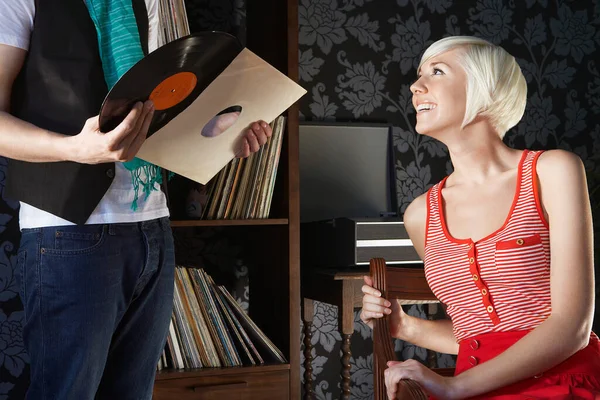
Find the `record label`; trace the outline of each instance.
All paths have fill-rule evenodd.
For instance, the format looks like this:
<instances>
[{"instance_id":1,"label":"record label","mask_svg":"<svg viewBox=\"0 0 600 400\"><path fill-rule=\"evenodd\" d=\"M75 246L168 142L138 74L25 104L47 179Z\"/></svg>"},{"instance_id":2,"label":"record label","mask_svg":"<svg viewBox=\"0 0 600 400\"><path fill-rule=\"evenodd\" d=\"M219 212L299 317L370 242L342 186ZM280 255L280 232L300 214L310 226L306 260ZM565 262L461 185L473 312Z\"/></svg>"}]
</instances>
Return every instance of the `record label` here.
<instances>
[{"instance_id":1,"label":"record label","mask_svg":"<svg viewBox=\"0 0 600 400\"><path fill-rule=\"evenodd\" d=\"M191 72L179 72L167 78L160 83L156 87L150 94L149 99L153 101L156 110L164 110L172 107L176 105L186 98L193 90L196 87L197 81L196 75Z\"/></svg>"}]
</instances>

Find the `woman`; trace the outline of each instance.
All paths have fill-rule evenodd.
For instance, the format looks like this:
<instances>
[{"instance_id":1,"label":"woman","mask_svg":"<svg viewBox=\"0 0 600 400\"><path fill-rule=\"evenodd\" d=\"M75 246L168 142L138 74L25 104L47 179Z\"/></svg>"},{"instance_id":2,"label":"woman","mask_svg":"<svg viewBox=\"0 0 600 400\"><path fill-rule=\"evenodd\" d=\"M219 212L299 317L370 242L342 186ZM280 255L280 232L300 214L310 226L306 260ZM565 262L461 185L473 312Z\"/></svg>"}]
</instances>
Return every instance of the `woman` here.
<instances>
[{"instance_id":1,"label":"woman","mask_svg":"<svg viewBox=\"0 0 600 400\"><path fill-rule=\"evenodd\" d=\"M526 82L515 59L501 48L474 37L449 37L436 42L425 52L418 70L418 79L411 87L417 117L416 132L438 139L447 145L455 171L410 204L404 215L405 225L417 251L424 260L426 278L433 292L446 307L451 320L429 321L407 316L397 303L383 299L368 276L365 281L361 320L372 327L374 318L389 317L393 336L431 350L458 355L456 375L450 378L439 376L416 361L389 362L385 375L388 396L394 400L400 378L415 379L432 396L443 399L482 398L488 399L559 398L600 399L600 341L591 330L594 306L594 284L591 213L584 170L581 160L571 153L559 149L543 152L511 149L503 143L502 136L522 118L526 101Z\"/></svg>"}]
</instances>

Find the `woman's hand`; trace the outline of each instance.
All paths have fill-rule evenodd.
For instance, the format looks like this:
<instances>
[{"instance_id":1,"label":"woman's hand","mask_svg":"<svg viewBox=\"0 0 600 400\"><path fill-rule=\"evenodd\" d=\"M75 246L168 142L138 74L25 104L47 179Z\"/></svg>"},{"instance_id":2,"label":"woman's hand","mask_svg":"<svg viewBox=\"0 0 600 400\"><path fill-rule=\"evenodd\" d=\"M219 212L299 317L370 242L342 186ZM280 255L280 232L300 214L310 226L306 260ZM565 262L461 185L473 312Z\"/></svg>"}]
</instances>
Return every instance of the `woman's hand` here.
<instances>
[{"instance_id":1,"label":"woman's hand","mask_svg":"<svg viewBox=\"0 0 600 400\"><path fill-rule=\"evenodd\" d=\"M419 383L426 392L437 399L444 400L454 400L459 398L456 394L453 386L454 378L450 377L444 377L434 372L419 362L411 359L403 362L395 361L390 361L387 363L388 367L384 372L387 395L390 400L395 400L398 393L398 385L401 379L411 379Z\"/></svg>"},{"instance_id":2,"label":"woman's hand","mask_svg":"<svg viewBox=\"0 0 600 400\"><path fill-rule=\"evenodd\" d=\"M363 295L362 308L360 315L361 320L372 329L374 319L381 318L385 315L390 315L390 334L396 338L402 338L402 334L407 321L406 315L398 301L391 302L381 297L381 293L373 287L373 279L369 276L363 276L365 284L362 288Z\"/></svg>"}]
</instances>

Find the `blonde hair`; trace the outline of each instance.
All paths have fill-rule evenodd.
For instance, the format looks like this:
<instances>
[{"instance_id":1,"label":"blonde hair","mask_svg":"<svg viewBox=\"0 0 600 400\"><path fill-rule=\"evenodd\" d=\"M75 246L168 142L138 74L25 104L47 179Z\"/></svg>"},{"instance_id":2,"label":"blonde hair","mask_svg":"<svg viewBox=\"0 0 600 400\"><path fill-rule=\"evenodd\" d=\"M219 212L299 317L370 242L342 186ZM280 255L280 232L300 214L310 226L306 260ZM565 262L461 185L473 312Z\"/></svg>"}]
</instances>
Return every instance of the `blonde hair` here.
<instances>
[{"instance_id":1,"label":"blonde hair","mask_svg":"<svg viewBox=\"0 0 600 400\"><path fill-rule=\"evenodd\" d=\"M419 68L430 59L444 52L460 47L464 49L461 56L461 64L466 73L467 79L466 109L462 126L463 128L474 120L477 115L487 116L502 139L506 132L520 121L524 113L527 99L527 84L520 68L514 57L500 47L480 38L468 36L450 36L437 41L426 50L422 57Z\"/></svg>"}]
</instances>

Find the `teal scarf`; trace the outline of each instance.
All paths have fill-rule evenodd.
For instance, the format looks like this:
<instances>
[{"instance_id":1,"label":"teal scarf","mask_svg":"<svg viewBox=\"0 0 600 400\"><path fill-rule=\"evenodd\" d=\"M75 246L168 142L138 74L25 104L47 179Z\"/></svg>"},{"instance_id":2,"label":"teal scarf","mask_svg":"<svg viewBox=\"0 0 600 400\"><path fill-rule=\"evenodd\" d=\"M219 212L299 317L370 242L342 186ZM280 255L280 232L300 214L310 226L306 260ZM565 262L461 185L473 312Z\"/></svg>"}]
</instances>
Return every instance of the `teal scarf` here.
<instances>
[{"instance_id":1,"label":"teal scarf","mask_svg":"<svg viewBox=\"0 0 600 400\"><path fill-rule=\"evenodd\" d=\"M106 83L110 91L120 77L124 74L137 62L144 57L137 24L131 0L85 0L90 15L96 28L102 65ZM156 184L160 185L162 181L161 168L138 158L122 164L131 172L133 186L135 194L131 207L133 211L137 210L137 201L139 197L139 190L141 185L146 199L152 190L158 190Z\"/></svg>"}]
</instances>

